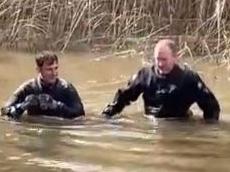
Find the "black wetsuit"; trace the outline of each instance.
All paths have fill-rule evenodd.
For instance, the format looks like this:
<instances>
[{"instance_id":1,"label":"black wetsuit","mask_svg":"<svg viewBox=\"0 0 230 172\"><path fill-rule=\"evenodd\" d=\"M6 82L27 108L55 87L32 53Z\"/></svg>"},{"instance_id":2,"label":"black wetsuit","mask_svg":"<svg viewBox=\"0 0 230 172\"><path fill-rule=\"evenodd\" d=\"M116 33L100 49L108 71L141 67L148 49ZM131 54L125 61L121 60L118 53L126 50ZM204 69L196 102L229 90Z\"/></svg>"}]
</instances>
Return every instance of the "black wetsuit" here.
<instances>
[{"instance_id":1,"label":"black wetsuit","mask_svg":"<svg viewBox=\"0 0 230 172\"><path fill-rule=\"evenodd\" d=\"M56 83L52 85L48 85L43 82L40 77L37 77L37 78L29 80L24 83L16 90L7 103L5 107L5 108L10 107L10 108L14 107L19 108L19 113L21 114L16 114L20 116L23 112L24 111L20 110L20 106L28 95L33 95L46 94L51 96L55 101L59 102L63 105L61 106L57 106L57 108L55 109L47 109L45 110L40 108L40 106L30 107L27 110L28 115L41 115L54 116L66 118L74 118L83 115L85 115L84 108L78 93L74 86L70 83L69 83L62 79L57 79ZM10 116L12 114L6 114Z\"/></svg>"},{"instance_id":2,"label":"black wetsuit","mask_svg":"<svg viewBox=\"0 0 230 172\"><path fill-rule=\"evenodd\" d=\"M120 89L118 90L112 103L107 106L104 110L103 113L109 116L113 116L113 115L122 111L122 109L132 101L135 101L142 92L144 101L145 113L148 115L153 115L156 117L186 117L188 113L187 113L191 105L196 102L203 111L204 118L218 120L219 118L220 109L219 104L212 92L206 86L197 73L191 70L187 67L183 68L178 65L175 65L172 71L168 74L163 76L158 74L154 67L148 67L140 69L137 74L132 77L128 84L126 88Z\"/></svg>"}]
</instances>

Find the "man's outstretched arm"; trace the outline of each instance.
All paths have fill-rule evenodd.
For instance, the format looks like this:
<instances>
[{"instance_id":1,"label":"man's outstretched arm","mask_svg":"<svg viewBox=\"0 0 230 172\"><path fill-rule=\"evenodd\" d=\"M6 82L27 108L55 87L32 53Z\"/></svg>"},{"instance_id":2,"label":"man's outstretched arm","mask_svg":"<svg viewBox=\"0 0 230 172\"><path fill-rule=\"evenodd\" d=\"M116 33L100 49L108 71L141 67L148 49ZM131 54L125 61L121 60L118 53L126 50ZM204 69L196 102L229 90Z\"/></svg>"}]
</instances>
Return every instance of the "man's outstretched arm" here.
<instances>
[{"instance_id":1,"label":"man's outstretched arm","mask_svg":"<svg viewBox=\"0 0 230 172\"><path fill-rule=\"evenodd\" d=\"M146 79L145 79L147 76L146 69L144 68L141 70L130 79L126 87L124 88L118 89L112 102L113 103L108 104L102 112L102 114L107 115L105 116L110 117L121 112L125 106L130 104L130 102L135 101L144 90L145 85L146 83Z\"/></svg>"}]
</instances>

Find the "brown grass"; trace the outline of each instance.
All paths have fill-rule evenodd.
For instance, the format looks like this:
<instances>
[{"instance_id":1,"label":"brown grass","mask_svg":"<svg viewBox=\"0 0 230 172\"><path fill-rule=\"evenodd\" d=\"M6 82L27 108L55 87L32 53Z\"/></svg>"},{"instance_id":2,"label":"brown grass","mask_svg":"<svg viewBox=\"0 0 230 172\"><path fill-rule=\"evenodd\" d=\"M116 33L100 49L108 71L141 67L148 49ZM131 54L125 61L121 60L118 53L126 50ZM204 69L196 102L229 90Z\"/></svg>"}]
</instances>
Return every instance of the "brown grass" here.
<instances>
[{"instance_id":1,"label":"brown grass","mask_svg":"<svg viewBox=\"0 0 230 172\"><path fill-rule=\"evenodd\" d=\"M187 53L191 56L196 55L207 55L213 58L213 54L222 54L224 58L229 58L230 38L230 0L192 0L188 1L178 0L161 0L157 1L149 0L1 0L0 5L0 46L10 48L18 49L25 48L31 51L36 51L42 49L53 49L62 51L77 47L83 43L93 46L97 44L107 47L111 47L116 49L125 48L130 45L140 45L141 49L147 50L149 45L161 38L169 37L176 38L178 41L182 52Z\"/></svg>"}]
</instances>

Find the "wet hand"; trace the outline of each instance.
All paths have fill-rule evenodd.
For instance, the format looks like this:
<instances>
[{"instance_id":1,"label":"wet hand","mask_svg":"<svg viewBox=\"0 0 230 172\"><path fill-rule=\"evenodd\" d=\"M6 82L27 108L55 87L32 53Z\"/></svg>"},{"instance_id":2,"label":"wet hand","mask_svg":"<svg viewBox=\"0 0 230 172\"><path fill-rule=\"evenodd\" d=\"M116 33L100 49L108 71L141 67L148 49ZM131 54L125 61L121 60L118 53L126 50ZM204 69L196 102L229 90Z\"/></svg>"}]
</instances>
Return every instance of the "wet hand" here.
<instances>
[{"instance_id":1,"label":"wet hand","mask_svg":"<svg viewBox=\"0 0 230 172\"><path fill-rule=\"evenodd\" d=\"M8 107L2 107L1 110L1 116L7 116L9 113L10 112L10 108Z\"/></svg>"},{"instance_id":2,"label":"wet hand","mask_svg":"<svg viewBox=\"0 0 230 172\"><path fill-rule=\"evenodd\" d=\"M102 115L106 117L106 118L110 118L115 114L114 109L112 105L107 105L105 109L102 111Z\"/></svg>"},{"instance_id":3,"label":"wet hand","mask_svg":"<svg viewBox=\"0 0 230 172\"><path fill-rule=\"evenodd\" d=\"M8 117L16 120L20 118L21 111L20 113L14 106L9 106L11 107L5 107L1 108L1 115L4 116L8 116Z\"/></svg>"}]
</instances>

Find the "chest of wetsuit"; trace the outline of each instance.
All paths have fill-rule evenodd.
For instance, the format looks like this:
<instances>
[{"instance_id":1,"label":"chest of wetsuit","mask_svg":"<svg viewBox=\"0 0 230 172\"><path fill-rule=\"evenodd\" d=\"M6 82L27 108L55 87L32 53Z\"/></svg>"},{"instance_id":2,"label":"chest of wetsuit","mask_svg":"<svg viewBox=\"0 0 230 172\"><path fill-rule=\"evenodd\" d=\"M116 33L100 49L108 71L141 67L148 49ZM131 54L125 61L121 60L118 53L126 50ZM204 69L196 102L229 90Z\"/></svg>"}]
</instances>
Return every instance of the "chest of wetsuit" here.
<instances>
[{"instance_id":1,"label":"chest of wetsuit","mask_svg":"<svg viewBox=\"0 0 230 172\"><path fill-rule=\"evenodd\" d=\"M193 87L192 82L190 85L188 77L190 77L189 76L187 72L183 70L178 67L175 67L171 73L167 75L163 76L159 76L153 71L151 75L151 79L149 83L145 84L146 85L143 92L143 97L145 109L145 113L148 114L152 114L156 116L157 117L185 117L189 108L194 101L195 101L195 97L192 93L194 88Z\"/></svg>"}]
</instances>

